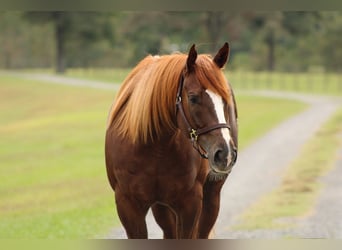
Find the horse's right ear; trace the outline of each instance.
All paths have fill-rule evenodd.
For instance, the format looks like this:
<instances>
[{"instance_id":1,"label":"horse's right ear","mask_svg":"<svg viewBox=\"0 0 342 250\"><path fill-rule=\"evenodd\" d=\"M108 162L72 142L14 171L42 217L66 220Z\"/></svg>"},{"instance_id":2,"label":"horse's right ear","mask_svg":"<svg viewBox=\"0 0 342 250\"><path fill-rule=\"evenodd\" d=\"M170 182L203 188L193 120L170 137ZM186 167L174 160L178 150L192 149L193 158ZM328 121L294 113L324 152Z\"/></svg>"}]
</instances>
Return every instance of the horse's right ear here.
<instances>
[{"instance_id":1,"label":"horse's right ear","mask_svg":"<svg viewBox=\"0 0 342 250\"><path fill-rule=\"evenodd\" d=\"M186 72L189 73L193 71L194 70L195 62L197 58L197 52L195 48L195 44L193 44L189 51L187 60L186 65Z\"/></svg>"},{"instance_id":2,"label":"horse's right ear","mask_svg":"<svg viewBox=\"0 0 342 250\"><path fill-rule=\"evenodd\" d=\"M216 65L220 68L224 68L223 67L226 63L227 62L229 57L229 53L230 49L229 48L229 44L226 42L223 46L218 52L214 58L214 61Z\"/></svg>"}]
</instances>

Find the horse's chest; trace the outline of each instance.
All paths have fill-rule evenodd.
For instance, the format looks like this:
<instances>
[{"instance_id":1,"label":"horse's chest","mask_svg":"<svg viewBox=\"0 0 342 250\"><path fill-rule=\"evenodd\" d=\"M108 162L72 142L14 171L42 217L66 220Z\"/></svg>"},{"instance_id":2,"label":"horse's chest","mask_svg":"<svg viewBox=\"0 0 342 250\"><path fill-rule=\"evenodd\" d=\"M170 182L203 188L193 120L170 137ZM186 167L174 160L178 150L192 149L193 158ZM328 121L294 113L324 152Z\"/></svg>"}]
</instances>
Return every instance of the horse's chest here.
<instances>
[{"instance_id":1,"label":"horse's chest","mask_svg":"<svg viewBox=\"0 0 342 250\"><path fill-rule=\"evenodd\" d=\"M156 147L143 147L133 148L131 158L121 153L120 157L121 161L114 165L116 178L121 189L135 196L140 200L157 201L165 201L175 199L181 194L187 192L193 188L201 172L200 159L197 154L188 153L186 154L173 151L175 147L163 148L163 144Z\"/></svg>"},{"instance_id":2,"label":"horse's chest","mask_svg":"<svg viewBox=\"0 0 342 250\"><path fill-rule=\"evenodd\" d=\"M184 162L176 161L178 160L173 161L169 159L169 162L164 162L158 166L156 174L156 189L155 191L160 199L172 199L172 197L175 197L182 193L186 192L192 189L198 177L200 170L199 163L191 161Z\"/></svg>"},{"instance_id":3,"label":"horse's chest","mask_svg":"<svg viewBox=\"0 0 342 250\"><path fill-rule=\"evenodd\" d=\"M187 192L193 188L196 181L196 173L192 172L191 172L184 175L174 176L159 176L157 183L157 187L156 191L158 199L159 200L163 201L176 199L180 194L183 194Z\"/></svg>"}]
</instances>

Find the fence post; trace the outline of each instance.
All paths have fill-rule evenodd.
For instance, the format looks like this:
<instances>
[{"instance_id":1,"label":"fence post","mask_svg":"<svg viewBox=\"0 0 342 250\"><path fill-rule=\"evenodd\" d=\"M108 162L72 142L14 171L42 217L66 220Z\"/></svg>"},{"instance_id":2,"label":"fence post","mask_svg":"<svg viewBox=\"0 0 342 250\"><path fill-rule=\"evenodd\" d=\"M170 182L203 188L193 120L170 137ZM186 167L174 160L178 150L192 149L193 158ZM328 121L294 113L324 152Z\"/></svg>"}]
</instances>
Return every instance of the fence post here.
<instances>
[{"instance_id":1,"label":"fence post","mask_svg":"<svg viewBox=\"0 0 342 250\"><path fill-rule=\"evenodd\" d=\"M322 84L321 84L324 91L328 91L329 90L329 86L327 85L331 85L329 81L329 73L325 71L324 73L323 71L323 75L324 75Z\"/></svg>"},{"instance_id":2,"label":"fence post","mask_svg":"<svg viewBox=\"0 0 342 250\"><path fill-rule=\"evenodd\" d=\"M313 91L313 86L311 80L310 74L309 71L306 71L305 74L307 85L307 90L309 91Z\"/></svg>"}]
</instances>

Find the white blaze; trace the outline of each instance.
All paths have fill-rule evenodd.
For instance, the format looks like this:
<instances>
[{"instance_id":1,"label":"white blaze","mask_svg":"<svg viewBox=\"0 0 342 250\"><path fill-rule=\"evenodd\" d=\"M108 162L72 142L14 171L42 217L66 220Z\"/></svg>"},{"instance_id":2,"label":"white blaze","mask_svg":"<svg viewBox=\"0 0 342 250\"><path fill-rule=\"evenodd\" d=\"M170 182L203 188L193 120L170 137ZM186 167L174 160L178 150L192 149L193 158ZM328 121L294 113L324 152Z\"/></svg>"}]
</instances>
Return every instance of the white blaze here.
<instances>
[{"instance_id":1,"label":"white blaze","mask_svg":"<svg viewBox=\"0 0 342 250\"><path fill-rule=\"evenodd\" d=\"M217 118L219 123L227 123L224 113L224 103L222 97L216 94L209 90L206 90L207 93L211 99L214 105L214 110L215 108ZM225 140L228 147L230 150L229 143L231 139L230 135L229 130L228 128L221 128L221 132L224 139Z\"/></svg>"}]
</instances>

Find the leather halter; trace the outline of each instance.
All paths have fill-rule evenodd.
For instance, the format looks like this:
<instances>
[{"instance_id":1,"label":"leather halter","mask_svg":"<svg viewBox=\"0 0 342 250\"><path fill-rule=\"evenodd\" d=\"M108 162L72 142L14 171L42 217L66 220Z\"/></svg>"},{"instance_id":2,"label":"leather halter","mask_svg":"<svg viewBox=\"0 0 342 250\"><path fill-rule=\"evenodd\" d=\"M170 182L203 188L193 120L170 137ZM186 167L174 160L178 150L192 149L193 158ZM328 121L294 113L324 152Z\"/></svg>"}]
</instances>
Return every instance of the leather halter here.
<instances>
[{"instance_id":1,"label":"leather halter","mask_svg":"<svg viewBox=\"0 0 342 250\"><path fill-rule=\"evenodd\" d=\"M198 143L198 138L199 136L210 132L214 130L222 128L226 128L230 129L230 126L226 123L220 123L210 126L202 128L196 129L192 128L185 114L182 103L182 92L183 88L184 78L183 74L182 74L179 82L176 99L176 113L178 109L187 127L188 132L193 146L198 152L202 158L208 159L207 153L203 150L203 149Z\"/></svg>"}]
</instances>

